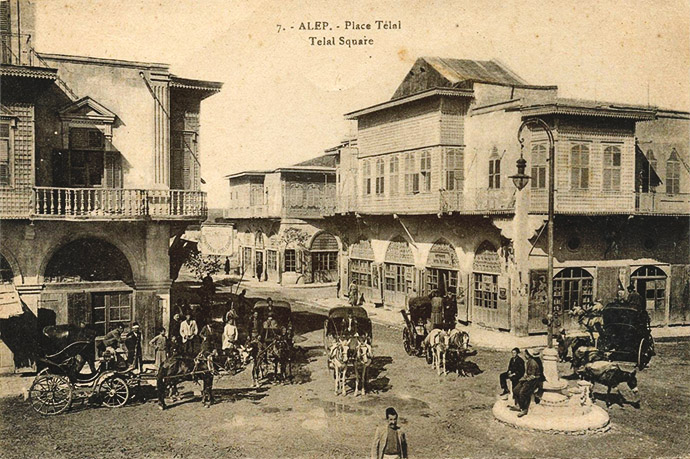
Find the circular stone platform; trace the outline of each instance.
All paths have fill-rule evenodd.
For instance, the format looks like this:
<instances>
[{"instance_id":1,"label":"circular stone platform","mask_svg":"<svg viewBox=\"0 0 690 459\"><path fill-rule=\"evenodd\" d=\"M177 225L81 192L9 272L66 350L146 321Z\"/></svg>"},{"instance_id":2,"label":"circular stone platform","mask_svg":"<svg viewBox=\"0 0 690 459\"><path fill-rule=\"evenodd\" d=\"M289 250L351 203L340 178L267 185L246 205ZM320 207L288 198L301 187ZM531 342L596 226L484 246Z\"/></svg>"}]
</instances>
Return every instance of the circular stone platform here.
<instances>
[{"instance_id":1,"label":"circular stone platform","mask_svg":"<svg viewBox=\"0 0 690 459\"><path fill-rule=\"evenodd\" d=\"M492 408L493 416L500 421L516 428L558 434L582 435L606 431L609 427L609 415L605 410L595 405L583 406L578 403L570 403L566 405L554 406L547 406L531 403L528 414L522 417L518 417L518 411L510 410L511 401L499 398Z\"/></svg>"}]
</instances>

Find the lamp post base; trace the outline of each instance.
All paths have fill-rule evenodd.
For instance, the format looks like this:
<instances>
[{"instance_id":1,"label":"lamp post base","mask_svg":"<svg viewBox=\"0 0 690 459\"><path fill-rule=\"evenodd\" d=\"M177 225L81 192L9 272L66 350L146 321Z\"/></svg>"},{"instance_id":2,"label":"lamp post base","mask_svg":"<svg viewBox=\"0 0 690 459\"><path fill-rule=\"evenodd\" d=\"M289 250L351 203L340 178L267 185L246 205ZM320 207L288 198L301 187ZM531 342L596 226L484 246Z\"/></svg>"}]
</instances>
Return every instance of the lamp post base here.
<instances>
[{"instance_id":1,"label":"lamp post base","mask_svg":"<svg viewBox=\"0 0 690 459\"><path fill-rule=\"evenodd\" d=\"M547 347L542 351L541 356L544 371L544 375L546 379L543 386L545 391L552 392L557 392L565 389L568 385L566 381L559 378L557 365L558 361L558 353L556 349Z\"/></svg>"}]
</instances>

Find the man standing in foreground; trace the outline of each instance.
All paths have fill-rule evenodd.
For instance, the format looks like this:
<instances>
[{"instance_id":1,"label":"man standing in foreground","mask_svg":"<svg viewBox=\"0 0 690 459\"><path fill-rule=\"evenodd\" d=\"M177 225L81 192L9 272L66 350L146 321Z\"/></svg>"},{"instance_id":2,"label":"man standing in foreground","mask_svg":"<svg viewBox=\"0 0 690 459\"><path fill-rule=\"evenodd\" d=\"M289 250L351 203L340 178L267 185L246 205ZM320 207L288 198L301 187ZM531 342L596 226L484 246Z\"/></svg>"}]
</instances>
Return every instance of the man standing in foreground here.
<instances>
[{"instance_id":1,"label":"man standing in foreground","mask_svg":"<svg viewBox=\"0 0 690 459\"><path fill-rule=\"evenodd\" d=\"M405 433L397 425L398 414L394 408L390 407L385 410L387 425L384 427L377 427L372 447L371 454L371 459L382 459L407 458L407 445Z\"/></svg>"}]
</instances>

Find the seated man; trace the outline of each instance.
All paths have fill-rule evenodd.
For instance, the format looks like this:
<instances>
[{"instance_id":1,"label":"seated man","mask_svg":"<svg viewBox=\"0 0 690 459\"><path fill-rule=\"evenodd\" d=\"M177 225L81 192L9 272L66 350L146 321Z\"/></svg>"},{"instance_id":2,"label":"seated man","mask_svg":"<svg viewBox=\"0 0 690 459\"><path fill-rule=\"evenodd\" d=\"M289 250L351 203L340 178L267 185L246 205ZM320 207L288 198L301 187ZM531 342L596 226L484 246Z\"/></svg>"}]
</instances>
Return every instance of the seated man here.
<instances>
[{"instance_id":1,"label":"seated man","mask_svg":"<svg viewBox=\"0 0 690 459\"><path fill-rule=\"evenodd\" d=\"M122 340L122 335L124 331L124 326L122 323L118 323L115 328L106 334L103 338L102 342L99 346L99 350L101 353L110 348L110 350L114 355L116 349L120 347Z\"/></svg>"}]
</instances>

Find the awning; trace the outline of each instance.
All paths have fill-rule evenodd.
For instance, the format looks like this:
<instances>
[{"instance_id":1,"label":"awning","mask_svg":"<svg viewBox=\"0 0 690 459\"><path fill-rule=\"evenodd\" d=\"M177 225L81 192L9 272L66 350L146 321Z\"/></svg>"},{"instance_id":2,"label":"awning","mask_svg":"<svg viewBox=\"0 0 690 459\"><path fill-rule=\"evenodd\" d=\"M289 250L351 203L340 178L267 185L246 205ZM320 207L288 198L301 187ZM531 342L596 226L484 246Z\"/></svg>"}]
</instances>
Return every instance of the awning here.
<instances>
[{"instance_id":1,"label":"awning","mask_svg":"<svg viewBox=\"0 0 690 459\"><path fill-rule=\"evenodd\" d=\"M17 291L13 284L0 284L0 319L8 319L12 317L23 315L23 310L19 296Z\"/></svg>"}]
</instances>

